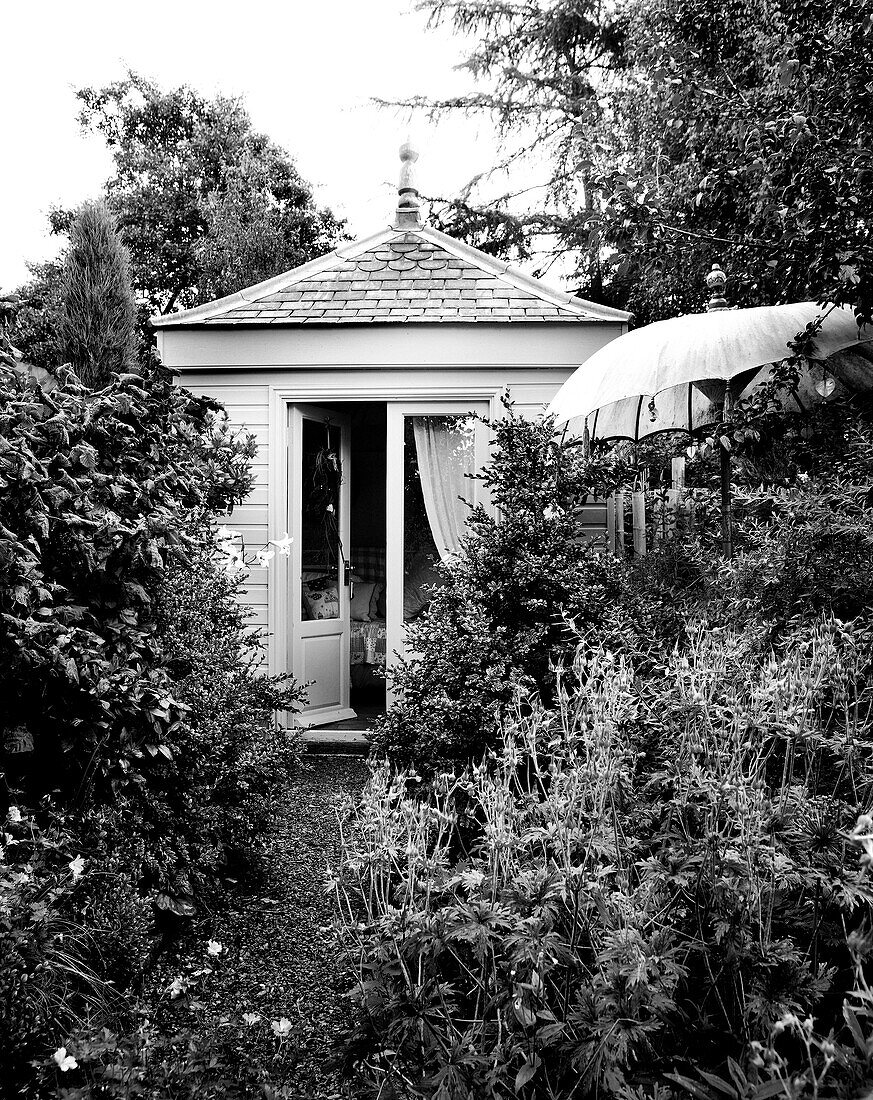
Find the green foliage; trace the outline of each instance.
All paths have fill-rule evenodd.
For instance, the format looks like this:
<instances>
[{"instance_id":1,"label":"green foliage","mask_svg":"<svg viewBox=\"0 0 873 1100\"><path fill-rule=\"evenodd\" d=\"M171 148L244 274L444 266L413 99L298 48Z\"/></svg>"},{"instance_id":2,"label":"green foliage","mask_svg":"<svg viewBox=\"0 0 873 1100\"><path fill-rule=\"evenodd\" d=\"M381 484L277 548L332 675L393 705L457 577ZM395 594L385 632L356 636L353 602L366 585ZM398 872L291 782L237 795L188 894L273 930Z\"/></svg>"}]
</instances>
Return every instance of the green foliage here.
<instances>
[{"instance_id":1,"label":"green foliage","mask_svg":"<svg viewBox=\"0 0 873 1100\"><path fill-rule=\"evenodd\" d=\"M227 1034L183 1028L169 1035L146 1017L130 1032L116 1033L104 1028L99 1034L69 1040L63 1048L64 1056L75 1064L64 1072L52 1058L42 1069L42 1081L47 1095L60 1095L65 1100L126 1100L133 1095L155 1100L171 1097L177 1100L239 1100L254 1095L255 1081L237 1079L234 1072L238 1067L229 1050L232 1040Z\"/></svg>"},{"instance_id":2,"label":"green foliage","mask_svg":"<svg viewBox=\"0 0 873 1100\"><path fill-rule=\"evenodd\" d=\"M342 865L335 874L339 940L360 963L359 1026L345 1039L346 1064L383 1094L460 1099L499 1094L558 1098L595 1095L632 1100L689 1093L697 1100L852 1098L863 1093L873 1074L873 1003L870 992L873 834L873 498L873 439L866 414L836 405L799 416L785 414L773 393L738 412L729 429L737 455L735 558L718 556L717 470L711 445L697 446L686 473L697 503L694 531L660 540L652 553L610 571L607 590L596 558L578 558L576 585L550 589L552 621L566 622L556 641L542 628L526 666L507 661L487 686L490 706L450 708L422 669L404 667L399 698L379 745L395 756L380 766L346 830ZM537 466L539 426L511 434L491 474L495 496L520 506L534 554L541 543L533 517L574 512L586 485L624 476L617 458L585 464L555 447L547 467ZM469 592L488 592L491 573L510 591L527 552L502 543L501 551L480 560L475 536L446 577L469 577L469 561L482 561L475 585L454 588L456 643L447 629L429 642L425 619L415 647L454 684L480 685L488 628ZM576 515L562 541L536 562L544 586L552 583L579 523ZM482 744L492 746L474 766L430 776L424 787L407 766L430 771ZM658 441L620 452L639 471L668 457L675 441ZM525 671L567 653L572 621L580 630L575 655L538 682ZM540 468L573 471L576 477L537 477ZM593 591L592 615L576 595Z\"/></svg>"},{"instance_id":3,"label":"green foliage","mask_svg":"<svg viewBox=\"0 0 873 1100\"><path fill-rule=\"evenodd\" d=\"M107 197L131 254L134 288L153 310L166 313L179 306L187 307L235 291L327 252L336 242L341 226L328 211L316 209L311 192L284 151L255 131L241 102L220 96L207 100L186 85L166 92L136 73L100 89L82 88L77 94L82 104L80 119L84 127L102 135L114 159L115 173L107 185ZM54 220L56 228L66 228L70 217L58 211Z\"/></svg>"},{"instance_id":4,"label":"green foliage","mask_svg":"<svg viewBox=\"0 0 873 1100\"><path fill-rule=\"evenodd\" d=\"M226 512L250 490L251 439L234 437L219 406L173 385L169 373L156 367L140 375L122 374L100 391L88 391L67 367L57 371L57 386L46 393L18 367L6 336L0 332L0 687L3 739L32 740L32 752L4 755L3 794L18 786L0 861L0 1031L8 1038L4 1074L34 1093L31 1060L56 1047L60 1036L89 1031L97 1021L123 1027L131 996L160 952L162 937L180 931L185 921L220 900L224 880L243 870L263 831L271 793L300 758L299 740L276 723L275 712L295 710L302 693L287 677L260 676L261 643L238 599L241 577L216 546L210 516ZM174 1089L189 1073L210 1081L210 1053L178 1055L168 1039L165 1050ZM133 1051L134 1038L119 1040L121 1049Z\"/></svg>"},{"instance_id":5,"label":"green foliage","mask_svg":"<svg viewBox=\"0 0 873 1100\"><path fill-rule=\"evenodd\" d=\"M504 166L528 156L535 168L548 165L547 183L532 210L529 188L488 203L473 196L477 179L443 215L476 240L485 210L506 218L506 249L574 255L582 293L631 308L642 322L700 308L703 274L717 257L733 277L733 299L743 306L809 298L852 304L867 318L873 306L866 225L870 215L872 63L869 48L871 18L867 7L848 0L826 3L815 0L690 0L630 0L614 5L595 0L523 3L426 0L434 22L447 22L473 43L464 63L480 84L475 94L430 105L438 110L483 110L496 119L507 145Z\"/></svg>"},{"instance_id":6,"label":"green foliage","mask_svg":"<svg viewBox=\"0 0 873 1100\"><path fill-rule=\"evenodd\" d=\"M46 263L28 265L31 275L29 282L19 287L16 293L17 306L11 319L9 334L13 344L22 354L25 361L47 371L52 371L63 361L58 338L58 329L60 309L59 297L63 273L63 261L50 261Z\"/></svg>"},{"instance_id":7,"label":"green foliage","mask_svg":"<svg viewBox=\"0 0 873 1100\"><path fill-rule=\"evenodd\" d=\"M234 439L210 402L173 385L168 373L160 369L145 377L126 375L102 391L88 394L71 373L60 372L61 385L48 394L16 369L6 337L2 337L0 416L0 683L5 703L4 726L27 726L36 744L42 770L33 777L44 790L57 783L70 793L86 782L119 792L141 782L145 747L166 746L183 715L166 672L160 669L150 590L170 557L186 554L190 522L214 510L224 511L249 490L248 443Z\"/></svg>"},{"instance_id":8,"label":"green foliage","mask_svg":"<svg viewBox=\"0 0 873 1100\"><path fill-rule=\"evenodd\" d=\"M247 624L250 613L239 600L242 574L229 574L216 557L214 540L208 530L187 561L170 564L155 597L155 616L162 661L172 679L174 696L186 710L174 745L175 767L164 768L160 805L152 793L143 811L155 850L163 837L173 836L177 850L176 871L184 870L184 889L164 880L157 903L168 911L184 915L196 899L207 897L221 875L243 871L266 829L272 793L300 760L300 737L277 723L276 713L296 710L305 694L287 675L267 676L260 664L265 657L258 631Z\"/></svg>"},{"instance_id":9,"label":"green foliage","mask_svg":"<svg viewBox=\"0 0 873 1100\"><path fill-rule=\"evenodd\" d=\"M584 461L579 449L554 440L552 420L527 421L509 411L509 416L491 423L495 456L482 477L492 505L474 509L467 522L468 533L456 559L441 566L442 585L435 589L428 611L408 625L409 648L415 653L394 672L395 701L372 741L376 750L429 771L447 761L476 759L495 734L498 708L513 698L513 681L521 678L547 694L554 682L552 663L568 642L563 612L591 625L602 620L611 601L619 596L618 574L610 560L577 537L585 498L613 475L608 461Z\"/></svg>"},{"instance_id":10,"label":"green foliage","mask_svg":"<svg viewBox=\"0 0 873 1100\"><path fill-rule=\"evenodd\" d=\"M364 964L355 994L361 1022L346 1044L348 1061L387 1094L460 1099L499 1094L558 1098L583 1095L641 1097L666 1086L676 1069L724 1073L728 1056L741 1064L755 1095L768 1096L761 1050L792 1019L814 1017L820 1034L844 1029L843 1004L851 1005L853 966L845 931L854 929L853 950L867 964L863 927L873 914L867 859L847 835L873 796L870 659L865 635L825 617L796 632L785 652L763 659L743 635L699 627L684 652L665 655L658 677L637 677L628 661L582 642L553 708L522 695L504 722L500 746L472 770L440 776L418 796L413 776L379 767L348 830L343 862L333 884L340 893L340 938ZM858 1051L847 1033L834 1074L845 1097L871 1069L869 1046ZM790 1046L782 1052L795 1097L811 1093L807 1061Z\"/></svg>"},{"instance_id":11,"label":"green foliage","mask_svg":"<svg viewBox=\"0 0 873 1100\"><path fill-rule=\"evenodd\" d=\"M866 231L873 157L870 153L873 64L868 47L872 25L866 8L843 0L827 4L814 0L783 0L775 5L755 0L735 0L726 4L696 0L677 11L675 4L656 1L625 6L626 41L632 44L632 77L616 88L604 117L604 153L599 179L605 196L603 238L618 248L622 279L636 283L630 305L643 317L670 316L696 303L699 286L688 270L702 271L715 252L736 276L734 300L746 305L807 298L853 304L864 317L871 316L870 254Z\"/></svg>"},{"instance_id":12,"label":"green foliage","mask_svg":"<svg viewBox=\"0 0 873 1100\"><path fill-rule=\"evenodd\" d=\"M83 205L71 225L69 247L66 252L59 295L59 340L62 359L70 364L82 382L91 388L101 388L111 381L113 374L129 372L133 368L136 357L136 307L130 281L130 256L118 236L114 219L105 204L92 203Z\"/></svg>"},{"instance_id":13,"label":"green foliage","mask_svg":"<svg viewBox=\"0 0 873 1100\"><path fill-rule=\"evenodd\" d=\"M3 822L3 847L0 859L0 1026L4 1039L4 1079L11 1088L23 1085L31 1077L29 1060L40 1055L57 1034L80 1027L88 1012L110 1011L118 996L114 990L87 962L94 949L93 936L71 918L71 903L82 868L74 861L80 856L76 842L62 821L49 812L45 827L28 811L12 805Z\"/></svg>"}]
</instances>

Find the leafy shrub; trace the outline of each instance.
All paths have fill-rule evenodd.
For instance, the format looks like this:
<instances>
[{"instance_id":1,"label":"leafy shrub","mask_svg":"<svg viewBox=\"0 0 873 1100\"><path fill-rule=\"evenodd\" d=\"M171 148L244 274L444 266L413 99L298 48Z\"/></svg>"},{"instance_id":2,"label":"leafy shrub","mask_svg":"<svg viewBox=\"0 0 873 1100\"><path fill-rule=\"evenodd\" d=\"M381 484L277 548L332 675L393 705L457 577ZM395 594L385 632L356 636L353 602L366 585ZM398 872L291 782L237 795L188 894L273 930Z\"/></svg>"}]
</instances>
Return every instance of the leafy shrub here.
<instances>
[{"instance_id":1,"label":"leafy shrub","mask_svg":"<svg viewBox=\"0 0 873 1100\"><path fill-rule=\"evenodd\" d=\"M498 710L512 698L512 680L522 677L544 693L554 684L553 663L569 644L565 614L590 625L603 619L621 591L619 566L578 536L581 509L587 497L612 476L609 461L585 461L578 447L562 445L554 436L552 418L529 421L513 414L510 405L507 417L489 424L494 438L493 460L482 476L493 508L476 507L467 521L468 533L455 560L441 565L442 585L435 590L428 610L407 627L408 647L416 655L401 663L392 676L397 699L372 739L376 750L420 769L433 770L443 762L477 758L496 735Z\"/></svg>"},{"instance_id":2,"label":"leafy shrub","mask_svg":"<svg viewBox=\"0 0 873 1100\"><path fill-rule=\"evenodd\" d=\"M845 932L855 928L853 949L867 961L862 930L873 901L866 865L847 835L873 795L873 742L866 716L871 703L869 654L852 629L822 617L796 633L785 653L760 660L741 635L697 628L686 653L670 654L659 677L640 680L625 659L582 644L553 709L523 697L504 724L500 747L473 770L439 776L419 798L411 775L377 767L354 821L336 884L346 919L340 936L364 962L357 997L362 1022L347 1044L349 1061L382 1088L441 1098L509 1094L563 1097L594 1093L637 1097L687 1065L718 1072L731 1055L758 1088L762 1042L789 1017L815 1016L822 1034L839 1027L854 968ZM845 1084L870 1067L868 1056L846 1048L834 1072ZM801 1085L808 1067L794 1048L782 1053Z\"/></svg>"},{"instance_id":3,"label":"leafy shrub","mask_svg":"<svg viewBox=\"0 0 873 1100\"><path fill-rule=\"evenodd\" d=\"M692 489L697 498L695 534L659 542L649 556L636 560L628 572L620 603L620 620L610 642L633 654L643 672L662 650L685 644L686 623L702 616L711 624L757 637L759 652L785 645L795 625L826 613L861 626L869 622L873 596L873 430L861 419L841 426L839 441L821 440L814 453L808 448L802 454L812 473L799 470L795 461L780 461L783 476L778 483L766 485L754 480L757 467L747 465L734 490L736 556L729 560L722 559L718 547L720 515L709 490ZM689 466L690 478L698 485L707 478L698 458Z\"/></svg>"},{"instance_id":4,"label":"leafy shrub","mask_svg":"<svg viewBox=\"0 0 873 1100\"><path fill-rule=\"evenodd\" d=\"M229 576L211 534L210 514L225 511L249 491L251 441L232 436L218 406L172 385L170 373L157 368L139 375L122 375L98 393L87 393L70 370L58 370L56 387L46 393L19 370L9 344L0 332L0 692L3 741L17 739L33 751L6 756L2 790L7 799L42 808L25 813L30 839L14 837L0 861L0 1032L10 1036L4 1070L26 1092L34 1086L31 1060L89 1022L121 1025L130 1006L118 993L135 994L166 933L219 897L222 881L255 844L266 817L268 795L299 757L298 741L274 722L273 709L294 710L301 692L288 680L258 675L258 644L237 601L239 579ZM71 863L70 850L83 858L86 872Z\"/></svg>"},{"instance_id":5,"label":"leafy shrub","mask_svg":"<svg viewBox=\"0 0 873 1100\"><path fill-rule=\"evenodd\" d=\"M0 683L6 731L24 726L34 740L39 765L28 777L37 791L58 787L72 795L92 785L102 792L120 792L144 781L148 746L160 746L182 718L167 673L161 668L150 592L170 557L185 555L191 521L213 510L223 511L248 491L250 444L233 438L210 402L173 386L169 373L158 368L147 376L125 375L100 392L88 394L71 373L61 371L59 387L47 394L17 369L9 344L0 334Z\"/></svg>"},{"instance_id":6,"label":"leafy shrub","mask_svg":"<svg viewBox=\"0 0 873 1100\"><path fill-rule=\"evenodd\" d=\"M127 842L118 850L101 849L99 845L101 832L104 843L111 830L106 826L115 823L117 816L104 811L90 815L89 830L79 825L81 844L88 852L88 871L74 887L65 907L79 926L88 930L83 952L85 961L93 971L120 993L135 989L157 954L154 899L137 873L142 861L135 856L145 848L142 839L128 832ZM96 835L96 845L87 838L89 832Z\"/></svg>"},{"instance_id":7,"label":"leafy shrub","mask_svg":"<svg viewBox=\"0 0 873 1100\"><path fill-rule=\"evenodd\" d=\"M54 1036L80 1026L88 1011L109 1011L117 998L111 986L87 964L93 945L91 934L69 917L76 879L84 869L74 840L55 818L44 829L32 814L13 805L3 824L3 850L0 859L0 1027L4 1040L4 1079L17 1087L30 1079L29 1060L41 1053Z\"/></svg>"},{"instance_id":8,"label":"leafy shrub","mask_svg":"<svg viewBox=\"0 0 873 1100\"><path fill-rule=\"evenodd\" d=\"M155 598L156 628L164 663L174 683L174 696L186 710L174 739L174 762L163 765L160 794L164 804L157 810L153 790L142 812L150 814L155 839L170 832L189 847L186 869L193 895L202 894L216 877L230 868L237 871L257 845L269 817L271 794L299 761L303 747L298 734L278 723L276 713L297 710L304 693L287 675L267 676L260 667L264 654L259 634L247 622L250 614L238 600L243 574L224 568L212 534L207 528L187 562L169 565ZM161 905L185 912L187 891L180 895L164 882Z\"/></svg>"},{"instance_id":9,"label":"leafy shrub","mask_svg":"<svg viewBox=\"0 0 873 1100\"><path fill-rule=\"evenodd\" d=\"M170 1097L180 1100L240 1100L254 1094L255 1082L238 1080L234 1072L240 1066L227 1050L232 1040L225 1034L186 1029L167 1034L153 1022L143 1018L129 1031L118 1034L104 1028L99 1034L70 1040L58 1051L59 1059L52 1058L40 1069L45 1095L61 1095L66 1100L91 1100L98 1097L108 1100L127 1100L132 1096L161 1100Z\"/></svg>"}]
</instances>

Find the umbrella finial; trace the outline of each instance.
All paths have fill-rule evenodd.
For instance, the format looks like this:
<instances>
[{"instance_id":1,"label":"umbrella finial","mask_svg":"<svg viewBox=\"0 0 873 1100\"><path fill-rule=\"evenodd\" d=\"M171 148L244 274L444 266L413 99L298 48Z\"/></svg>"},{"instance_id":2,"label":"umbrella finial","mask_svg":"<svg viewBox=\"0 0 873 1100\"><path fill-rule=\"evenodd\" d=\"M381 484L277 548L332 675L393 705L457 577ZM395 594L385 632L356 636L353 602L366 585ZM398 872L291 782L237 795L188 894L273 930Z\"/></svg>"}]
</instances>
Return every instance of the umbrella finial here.
<instances>
[{"instance_id":1,"label":"umbrella finial","mask_svg":"<svg viewBox=\"0 0 873 1100\"><path fill-rule=\"evenodd\" d=\"M724 294L727 281L727 276L718 263L714 263L704 279L711 296L706 306L707 311L716 311L730 308Z\"/></svg>"}]
</instances>

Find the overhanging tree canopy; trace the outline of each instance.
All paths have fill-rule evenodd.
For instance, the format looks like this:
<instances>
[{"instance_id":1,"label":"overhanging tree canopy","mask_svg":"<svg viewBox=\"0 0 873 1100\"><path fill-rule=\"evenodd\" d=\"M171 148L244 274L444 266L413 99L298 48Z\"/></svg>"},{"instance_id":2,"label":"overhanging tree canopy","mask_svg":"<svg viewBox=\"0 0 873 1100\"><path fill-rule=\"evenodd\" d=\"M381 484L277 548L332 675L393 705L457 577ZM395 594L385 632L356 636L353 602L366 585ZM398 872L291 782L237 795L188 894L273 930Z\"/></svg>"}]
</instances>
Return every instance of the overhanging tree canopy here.
<instances>
[{"instance_id":1,"label":"overhanging tree canopy","mask_svg":"<svg viewBox=\"0 0 873 1100\"><path fill-rule=\"evenodd\" d=\"M603 297L633 309L642 321L699 308L699 275L717 257L733 276L739 305L769 304L786 299L828 299L855 306L866 319L873 313L873 250L869 238L873 173L873 18L867 6L841 0L622 0L616 6L595 0L425 0L435 21L446 20L477 42L465 63L482 85L478 95L429 105L438 110L484 110L494 114L507 140L507 160L528 149L549 161L549 185L542 203L521 215L498 203L496 207L528 244L534 234L551 233L548 249L574 254L583 294ZM477 229L476 189L447 209L455 228Z\"/></svg>"}]
</instances>

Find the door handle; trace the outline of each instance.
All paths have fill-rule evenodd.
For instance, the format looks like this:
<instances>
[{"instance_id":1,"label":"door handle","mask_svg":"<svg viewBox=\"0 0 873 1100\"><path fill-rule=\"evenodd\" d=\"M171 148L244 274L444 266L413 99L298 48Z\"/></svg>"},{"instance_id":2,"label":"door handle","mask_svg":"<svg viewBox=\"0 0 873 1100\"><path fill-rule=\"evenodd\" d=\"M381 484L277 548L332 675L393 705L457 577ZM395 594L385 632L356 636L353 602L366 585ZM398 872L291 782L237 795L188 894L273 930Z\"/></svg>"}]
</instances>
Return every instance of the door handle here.
<instances>
[{"instance_id":1,"label":"door handle","mask_svg":"<svg viewBox=\"0 0 873 1100\"><path fill-rule=\"evenodd\" d=\"M349 587L350 585L351 572L349 563L345 561L344 566L344 587Z\"/></svg>"}]
</instances>

